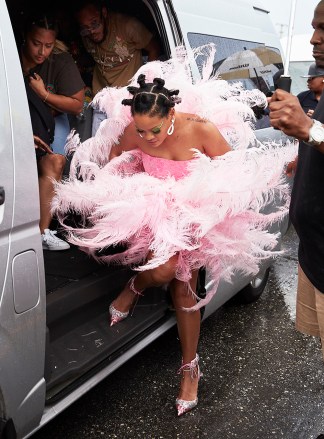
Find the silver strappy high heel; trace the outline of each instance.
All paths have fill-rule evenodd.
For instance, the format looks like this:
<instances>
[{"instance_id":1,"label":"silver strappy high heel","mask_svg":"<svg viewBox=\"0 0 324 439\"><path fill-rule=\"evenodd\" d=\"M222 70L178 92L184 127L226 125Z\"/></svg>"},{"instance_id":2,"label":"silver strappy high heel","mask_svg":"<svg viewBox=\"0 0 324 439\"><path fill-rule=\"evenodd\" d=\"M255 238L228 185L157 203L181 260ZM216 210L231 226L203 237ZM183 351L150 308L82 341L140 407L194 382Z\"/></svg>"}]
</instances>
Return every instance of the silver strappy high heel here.
<instances>
[{"instance_id":1,"label":"silver strappy high heel","mask_svg":"<svg viewBox=\"0 0 324 439\"><path fill-rule=\"evenodd\" d=\"M112 326L120 322L128 317L130 311L123 312L116 309L113 305L114 304L110 304L109 308L110 320L110 326ZM134 283L136 276L135 274L129 281L128 280L130 290L133 292L136 298L135 304L130 307L134 309L137 303L139 296L143 296L143 290L140 291L135 288Z\"/></svg>"},{"instance_id":2,"label":"silver strappy high heel","mask_svg":"<svg viewBox=\"0 0 324 439\"><path fill-rule=\"evenodd\" d=\"M177 374L181 374L184 372L189 372L190 376L192 380L198 377L198 382L202 374L200 370L199 363L199 357L197 353L195 357L190 363L182 364ZM180 416L188 412L197 406L198 402L198 397L193 400L189 401L177 398L176 401L176 408L179 416Z\"/></svg>"}]
</instances>

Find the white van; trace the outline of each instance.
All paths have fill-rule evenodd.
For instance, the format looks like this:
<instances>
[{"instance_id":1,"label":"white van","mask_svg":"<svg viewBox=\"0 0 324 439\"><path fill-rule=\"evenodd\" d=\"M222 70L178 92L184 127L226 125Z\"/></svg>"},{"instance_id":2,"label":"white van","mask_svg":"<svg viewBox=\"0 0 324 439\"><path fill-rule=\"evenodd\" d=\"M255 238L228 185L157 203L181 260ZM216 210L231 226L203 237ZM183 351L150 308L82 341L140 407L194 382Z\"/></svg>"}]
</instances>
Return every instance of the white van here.
<instances>
[{"instance_id":1,"label":"white van","mask_svg":"<svg viewBox=\"0 0 324 439\"><path fill-rule=\"evenodd\" d=\"M39 204L37 172L32 131L20 62L14 35L15 20L24 13L22 0L0 0L0 244L0 437L5 438L27 438L152 341L175 325L175 317L169 306L169 298L164 290L156 289L146 295L133 317L118 325L118 331L108 325L108 305L119 292L130 272L125 268L105 267L88 258L76 248L63 252L43 252L39 229ZM131 1L111 1L112 6L137 16L158 35L166 57L170 56L171 50L183 42L188 50L212 41L217 47L215 66L219 66L223 60L237 52L249 49L266 47L279 53L280 44L267 13L259 2L255 6L239 0L199 0L135 0ZM245 301L257 300L266 285L269 263L261 268L255 280L236 275L232 284L221 283L218 292L203 312L204 319L239 292ZM192 65L193 78L199 77L199 58L198 63ZM202 270L199 290L202 295L205 290L204 274ZM287 227L287 221L273 226L284 233ZM269 80L269 73L266 68L265 76Z\"/></svg>"}]
</instances>

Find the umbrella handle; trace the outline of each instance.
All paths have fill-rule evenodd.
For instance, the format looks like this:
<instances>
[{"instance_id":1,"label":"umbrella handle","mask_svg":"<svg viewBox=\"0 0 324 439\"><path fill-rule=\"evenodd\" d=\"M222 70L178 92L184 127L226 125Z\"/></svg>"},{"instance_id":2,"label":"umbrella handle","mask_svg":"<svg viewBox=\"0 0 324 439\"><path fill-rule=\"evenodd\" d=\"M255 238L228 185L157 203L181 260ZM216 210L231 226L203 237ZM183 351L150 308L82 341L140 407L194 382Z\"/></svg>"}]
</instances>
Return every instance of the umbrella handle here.
<instances>
[{"instance_id":1,"label":"umbrella handle","mask_svg":"<svg viewBox=\"0 0 324 439\"><path fill-rule=\"evenodd\" d=\"M278 89L281 89L285 91L290 92L291 87L291 83L292 81L290 76L286 75L281 75L278 81L277 86Z\"/></svg>"},{"instance_id":2,"label":"umbrella handle","mask_svg":"<svg viewBox=\"0 0 324 439\"><path fill-rule=\"evenodd\" d=\"M281 89L285 91L290 92L292 80L288 73L289 64L290 60L290 56L292 40L294 23L295 14L296 6L296 1L298 0L291 0L291 10L289 24L289 28L287 42L287 50L286 57L284 65L284 73L280 77L277 84L277 88Z\"/></svg>"},{"instance_id":3,"label":"umbrella handle","mask_svg":"<svg viewBox=\"0 0 324 439\"><path fill-rule=\"evenodd\" d=\"M287 75L281 75L279 79L277 84L277 88L281 88L280 89L288 92L289 93L290 93L291 81L291 77ZM274 128L275 130L279 130L279 128Z\"/></svg>"},{"instance_id":4,"label":"umbrella handle","mask_svg":"<svg viewBox=\"0 0 324 439\"><path fill-rule=\"evenodd\" d=\"M288 75L289 66L292 42L293 35L294 21L295 17L296 5L297 0L291 0L291 9L290 14L289 25L287 41L287 45L285 61L284 66L284 71L283 75L285 76Z\"/></svg>"},{"instance_id":5,"label":"umbrella handle","mask_svg":"<svg viewBox=\"0 0 324 439\"><path fill-rule=\"evenodd\" d=\"M290 76L286 75L281 75L278 81L277 85L277 89L281 89L290 93L291 83L292 81ZM276 130L278 130L278 128L273 128Z\"/></svg>"}]
</instances>

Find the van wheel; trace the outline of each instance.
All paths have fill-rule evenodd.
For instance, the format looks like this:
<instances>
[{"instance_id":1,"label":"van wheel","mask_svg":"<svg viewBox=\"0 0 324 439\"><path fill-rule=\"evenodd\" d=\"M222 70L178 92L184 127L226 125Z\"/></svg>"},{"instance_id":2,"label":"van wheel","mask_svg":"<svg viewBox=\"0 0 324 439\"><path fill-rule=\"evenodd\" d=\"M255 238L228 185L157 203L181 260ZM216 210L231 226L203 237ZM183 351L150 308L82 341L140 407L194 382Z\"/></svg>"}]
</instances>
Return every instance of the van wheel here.
<instances>
[{"instance_id":1,"label":"van wheel","mask_svg":"<svg viewBox=\"0 0 324 439\"><path fill-rule=\"evenodd\" d=\"M247 304L252 303L259 299L263 292L267 283L269 276L270 270L270 266L266 269L261 271L251 280L249 284L237 293L236 297L240 303Z\"/></svg>"},{"instance_id":2,"label":"van wheel","mask_svg":"<svg viewBox=\"0 0 324 439\"><path fill-rule=\"evenodd\" d=\"M205 268L200 268L198 275L197 282L196 293L199 298L204 299L206 296L206 286L205 288L206 280L206 272ZM205 310L205 307L202 307L200 308L201 318L203 318Z\"/></svg>"}]
</instances>

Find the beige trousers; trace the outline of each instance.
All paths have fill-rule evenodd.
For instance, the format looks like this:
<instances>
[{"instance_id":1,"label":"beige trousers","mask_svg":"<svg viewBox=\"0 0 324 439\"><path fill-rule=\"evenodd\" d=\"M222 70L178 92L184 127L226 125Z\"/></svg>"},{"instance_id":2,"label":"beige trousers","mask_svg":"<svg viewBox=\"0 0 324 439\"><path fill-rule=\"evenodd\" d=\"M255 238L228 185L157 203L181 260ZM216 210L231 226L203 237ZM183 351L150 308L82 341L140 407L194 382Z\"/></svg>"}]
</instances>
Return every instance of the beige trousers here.
<instances>
[{"instance_id":1,"label":"beige trousers","mask_svg":"<svg viewBox=\"0 0 324 439\"><path fill-rule=\"evenodd\" d=\"M300 266L298 268L298 286L297 291L296 314L296 329L303 333L314 336L320 336L322 345L322 350L323 358L324 360L324 294L315 288L306 276Z\"/></svg>"}]
</instances>

